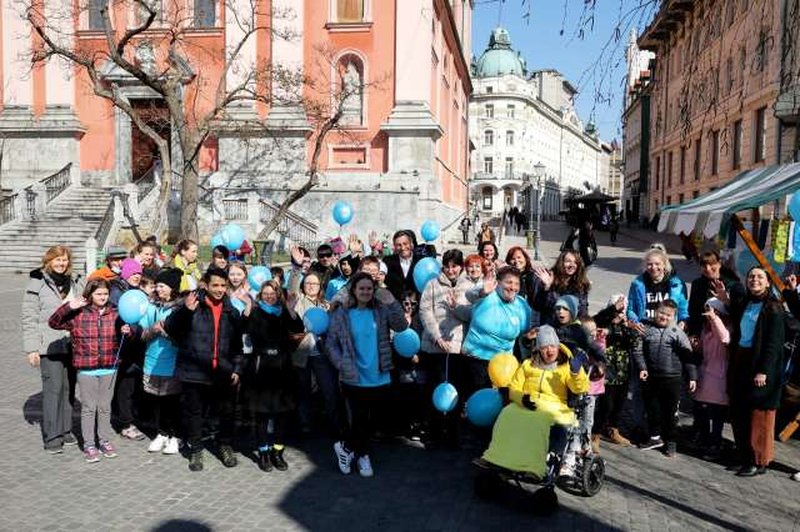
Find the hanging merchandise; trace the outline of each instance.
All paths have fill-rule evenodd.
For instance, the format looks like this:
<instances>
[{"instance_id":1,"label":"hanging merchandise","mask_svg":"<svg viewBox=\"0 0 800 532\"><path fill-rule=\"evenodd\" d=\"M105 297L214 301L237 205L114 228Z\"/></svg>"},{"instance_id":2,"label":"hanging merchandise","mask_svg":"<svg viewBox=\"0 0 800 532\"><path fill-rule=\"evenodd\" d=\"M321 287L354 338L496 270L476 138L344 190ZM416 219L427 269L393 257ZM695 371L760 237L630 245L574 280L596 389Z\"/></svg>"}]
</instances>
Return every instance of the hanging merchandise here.
<instances>
[{"instance_id":1,"label":"hanging merchandise","mask_svg":"<svg viewBox=\"0 0 800 532\"><path fill-rule=\"evenodd\" d=\"M764 250L767 243L769 232L770 220L762 219L759 224L759 232L757 236L757 242L759 249Z\"/></svg>"},{"instance_id":2,"label":"hanging merchandise","mask_svg":"<svg viewBox=\"0 0 800 532\"><path fill-rule=\"evenodd\" d=\"M793 226L792 245L793 250L792 255L792 261L796 262L800 261L800 231L797 226L797 222L793 222Z\"/></svg>"},{"instance_id":3,"label":"hanging merchandise","mask_svg":"<svg viewBox=\"0 0 800 532\"><path fill-rule=\"evenodd\" d=\"M738 234L735 228L734 224L729 224L727 238L727 243L725 247L728 249L733 249L736 247Z\"/></svg>"},{"instance_id":4,"label":"hanging merchandise","mask_svg":"<svg viewBox=\"0 0 800 532\"><path fill-rule=\"evenodd\" d=\"M789 231L789 224L788 220L776 220L772 225L772 232L771 245L775 262L782 265L786 260Z\"/></svg>"},{"instance_id":5,"label":"hanging merchandise","mask_svg":"<svg viewBox=\"0 0 800 532\"><path fill-rule=\"evenodd\" d=\"M787 239L786 260L789 261L794 261L794 240L795 222L790 220Z\"/></svg>"}]
</instances>

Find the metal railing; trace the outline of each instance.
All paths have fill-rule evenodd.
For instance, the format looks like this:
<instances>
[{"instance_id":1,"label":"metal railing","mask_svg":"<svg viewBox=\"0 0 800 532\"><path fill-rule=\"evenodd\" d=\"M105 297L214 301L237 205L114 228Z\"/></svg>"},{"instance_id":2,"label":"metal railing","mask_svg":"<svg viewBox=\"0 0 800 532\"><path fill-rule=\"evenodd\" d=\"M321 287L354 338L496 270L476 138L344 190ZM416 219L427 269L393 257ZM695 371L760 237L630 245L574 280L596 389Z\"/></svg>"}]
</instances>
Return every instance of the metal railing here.
<instances>
[{"instance_id":1,"label":"metal railing","mask_svg":"<svg viewBox=\"0 0 800 532\"><path fill-rule=\"evenodd\" d=\"M115 198L113 194L111 199L98 228L95 234L95 239L97 243L98 249L105 249L106 241L113 227L115 212Z\"/></svg>"},{"instance_id":2,"label":"metal railing","mask_svg":"<svg viewBox=\"0 0 800 532\"><path fill-rule=\"evenodd\" d=\"M222 201L224 218L227 220L248 220L248 202L246 198L243 199L223 199Z\"/></svg>"},{"instance_id":3,"label":"metal railing","mask_svg":"<svg viewBox=\"0 0 800 532\"><path fill-rule=\"evenodd\" d=\"M71 169L72 163L69 163L55 173L39 181L46 187L46 204L49 204L65 190L71 185Z\"/></svg>"},{"instance_id":4,"label":"metal railing","mask_svg":"<svg viewBox=\"0 0 800 532\"><path fill-rule=\"evenodd\" d=\"M16 219L16 199L18 198L18 194L14 194L0 199L0 225L2 225Z\"/></svg>"},{"instance_id":5,"label":"metal railing","mask_svg":"<svg viewBox=\"0 0 800 532\"><path fill-rule=\"evenodd\" d=\"M288 210L280 219L278 224L275 230L289 240L297 244L302 244L309 245L318 241L318 225ZM271 200L265 199L261 199L259 203L259 216L262 223L268 223L276 216L280 208L279 204Z\"/></svg>"},{"instance_id":6,"label":"metal railing","mask_svg":"<svg viewBox=\"0 0 800 532\"><path fill-rule=\"evenodd\" d=\"M152 191L156 184L155 175L155 165L152 165L141 177L134 182L138 189L138 201L140 202Z\"/></svg>"}]
</instances>

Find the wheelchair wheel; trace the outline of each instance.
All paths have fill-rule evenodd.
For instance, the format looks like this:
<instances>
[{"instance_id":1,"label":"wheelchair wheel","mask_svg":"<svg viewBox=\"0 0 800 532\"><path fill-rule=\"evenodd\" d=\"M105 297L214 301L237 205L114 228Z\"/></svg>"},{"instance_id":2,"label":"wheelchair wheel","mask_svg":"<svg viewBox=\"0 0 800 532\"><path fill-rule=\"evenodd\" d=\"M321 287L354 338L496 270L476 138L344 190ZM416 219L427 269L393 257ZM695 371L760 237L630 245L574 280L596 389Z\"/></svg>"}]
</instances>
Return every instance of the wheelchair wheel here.
<instances>
[{"instance_id":1,"label":"wheelchair wheel","mask_svg":"<svg viewBox=\"0 0 800 532\"><path fill-rule=\"evenodd\" d=\"M604 483L605 471L605 464L603 458L596 456L591 456L586 459L584 463L581 478L581 494L587 497L591 497L595 495L601 490Z\"/></svg>"},{"instance_id":2,"label":"wheelchair wheel","mask_svg":"<svg viewBox=\"0 0 800 532\"><path fill-rule=\"evenodd\" d=\"M559 506L557 495L553 486L548 486L539 489L532 494L532 510L534 514L542 516L547 516L551 515L557 511Z\"/></svg>"},{"instance_id":3,"label":"wheelchair wheel","mask_svg":"<svg viewBox=\"0 0 800 532\"><path fill-rule=\"evenodd\" d=\"M474 478L473 485L475 494L479 499L490 500L497 498L505 487L504 482L498 474L488 471L478 471Z\"/></svg>"}]
</instances>

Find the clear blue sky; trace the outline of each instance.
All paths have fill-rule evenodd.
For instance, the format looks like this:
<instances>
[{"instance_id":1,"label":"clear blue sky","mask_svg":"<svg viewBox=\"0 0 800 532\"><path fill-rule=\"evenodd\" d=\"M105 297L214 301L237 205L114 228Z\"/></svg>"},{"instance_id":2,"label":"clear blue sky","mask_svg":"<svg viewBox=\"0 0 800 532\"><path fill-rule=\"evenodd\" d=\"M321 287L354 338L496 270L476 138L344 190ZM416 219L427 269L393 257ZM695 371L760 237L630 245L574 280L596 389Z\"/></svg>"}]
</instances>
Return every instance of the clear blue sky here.
<instances>
[{"instance_id":1,"label":"clear blue sky","mask_svg":"<svg viewBox=\"0 0 800 532\"><path fill-rule=\"evenodd\" d=\"M624 50L631 27L638 27L640 33L651 20L659 2L655 0L596 0L594 11L584 11L584 0L476 0L473 21L473 53L477 57L485 50L491 30L499 24L508 29L514 49L520 51L527 62L529 70L552 68L559 70L580 91L576 99L578 113L585 125L593 117L603 141L621 140L621 121L623 85L626 69ZM615 30L619 26L619 41L614 42ZM583 27L583 38L577 35ZM589 19L593 14L593 29Z\"/></svg>"}]
</instances>

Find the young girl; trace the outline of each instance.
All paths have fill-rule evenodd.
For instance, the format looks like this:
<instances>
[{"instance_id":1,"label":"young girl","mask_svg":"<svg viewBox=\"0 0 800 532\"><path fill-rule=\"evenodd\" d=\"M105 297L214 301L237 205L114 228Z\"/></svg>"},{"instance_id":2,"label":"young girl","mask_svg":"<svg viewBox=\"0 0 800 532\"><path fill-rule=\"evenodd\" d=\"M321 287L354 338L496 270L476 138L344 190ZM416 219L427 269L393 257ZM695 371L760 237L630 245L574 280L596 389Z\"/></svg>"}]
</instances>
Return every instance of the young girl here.
<instances>
[{"instance_id":1,"label":"young girl","mask_svg":"<svg viewBox=\"0 0 800 532\"><path fill-rule=\"evenodd\" d=\"M109 303L109 282L99 279L88 282L82 298L72 300L58 308L50 318L49 325L53 329L70 331L73 353L73 364L78 371L77 378L80 392L81 410L81 422L85 458L88 463L99 462L101 454L107 458L118 456L110 441L113 434L110 422L111 403L115 373L117 368L119 339L117 329L118 312ZM131 336L131 328L126 323L119 331L127 337ZM98 428L95 434L95 422Z\"/></svg>"},{"instance_id":2,"label":"young girl","mask_svg":"<svg viewBox=\"0 0 800 532\"><path fill-rule=\"evenodd\" d=\"M706 301L703 315L706 320L701 333L700 342L702 357L697 388L694 397L699 441L704 451L703 458L707 460L715 460L719 458L723 430L728 402L727 383L728 361L728 346L730 342L730 333L728 323L728 313L724 304L718 298L711 298Z\"/></svg>"},{"instance_id":3,"label":"young girl","mask_svg":"<svg viewBox=\"0 0 800 532\"><path fill-rule=\"evenodd\" d=\"M357 270L360 263L360 259L359 257L347 254L339 259L338 268L340 275L330 280L325 292L325 298L327 301L331 301L338 291L347 284L348 281Z\"/></svg>"},{"instance_id":4,"label":"young girl","mask_svg":"<svg viewBox=\"0 0 800 532\"><path fill-rule=\"evenodd\" d=\"M250 412L255 414L258 467L267 473L274 468L283 471L289 468L283 455L286 431L286 416L296 407L295 384L289 340L290 333L303 333L303 323L293 309L295 302L291 300L288 305L278 281L268 280L261 286L256 307L245 309L245 315L249 314L248 327L253 347L253 353L245 356L242 377L244 396ZM270 419L273 423L273 432L268 435L267 426Z\"/></svg>"},{"instance_id":5,"label":"young girl","mask_svg":"<svg viewBox=\"0 0 800 532\"><path fill-rule=\"evenodd\" d=\"M229 259L228 261L229 253L228 248L222 245L215 246L212 251L212 256L211 265L222 270L227 270L229 266Z\"/></svg>"},{"instance_id":6,"label":"young girl","mask_svg":"<svg viewBox=\"0 0 800 532\"><path fill-rule=\"evenodd\" d=\"M179 448L178 435L180 408L180 382L175 376L175 369L177 353L177 347L163 329L163 322L172 312L177 303L182 273L173 267L161 270L156 278L154 304L148 311L139 324L142 329L142 338L146 343L143 382L144 392L152 397L153 420L157 435L151 442L148 448L149 453L161 452L166 455L178 454Z\"/></svg>"},{"instance_id":7,"label":"young girl","mask_svg":"<svg viewBox=\"0 0 800 532\"><path fill-rule=\"evenodd\" d=\"M228 277L229 285L228 294L231 300L237 299L245 303L248 301L252 300L248 289L247 278L247 270L244 264L238 261L232 261L228 267Z\"/></svg>"},{"instance_id":8,"label":"young girl","mask_svg":"<svg viewBox=\"0 0 800 532\"><path fill-rule=\"evenodd\" d=\"M185 239L176 244L173 254L173 266L181 270L183 273L180 289L181 293L197 289L202 276L197 260L198 252L198 245L193 240Z\"/></svg>"}]
</instances>

